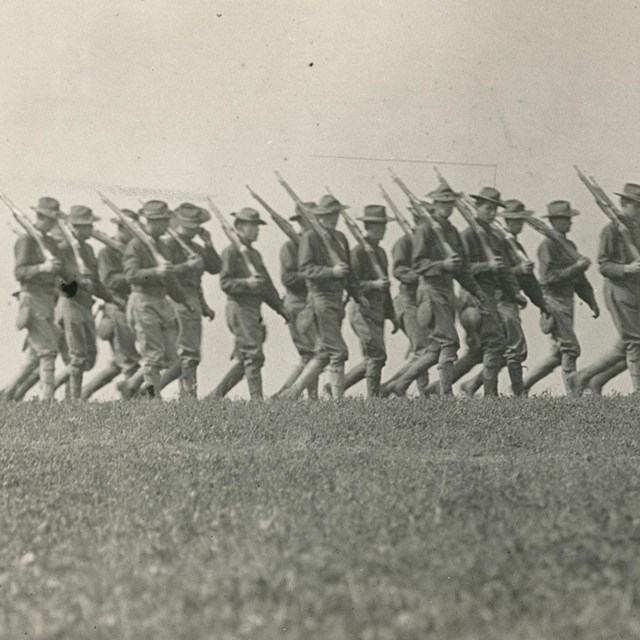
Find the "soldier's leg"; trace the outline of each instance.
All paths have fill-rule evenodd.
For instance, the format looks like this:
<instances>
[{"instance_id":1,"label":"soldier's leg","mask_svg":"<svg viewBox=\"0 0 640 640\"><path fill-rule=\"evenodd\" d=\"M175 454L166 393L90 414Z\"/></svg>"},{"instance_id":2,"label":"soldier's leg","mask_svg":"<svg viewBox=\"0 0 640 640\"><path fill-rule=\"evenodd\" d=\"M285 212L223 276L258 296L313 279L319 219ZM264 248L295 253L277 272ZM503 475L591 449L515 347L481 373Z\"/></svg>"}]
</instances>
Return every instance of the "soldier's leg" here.
<instances>
[{"instance_id":1,"label":"soldier's leg","mask_svg":"<svg viewBox=\"0 0 640 640\"><path fill-rule=\"evenodd\" d=\"M345 315L343 303L338 299L325 300L325 308L320 321L319 328L322 338L323 348L329 356L329 376L332 394L333 398L338 400L344 397L345 383L345 364L348 358L348 349L341 332L341 326Z\"/></svg>"},{"instance_id":2,"label":"soldier's leg","mask_svg":"<svg viewBox=\"0 0 640 640\"><path fill-rule=\"evenodd\" d=\"M527 357L527 346L520 315L520 312L517 305L513 303L500 302L498 305L498 310L505 331L506 343L505 358L511 383L512 392L514 396L519 397L524 395L524 389L522 365Z\"/></svg>"},{"instance_id":3,"label":"soldier's leg","mask_svg":"<svg viewBox=\"0 0 640 640\"><path fill-rule=\"evenodd\" d=\"M161 375L160 382L160 389L163 390L164 389L173 382L181 378L183 370L183 365L179 359L175 359L169 366L169 367L163 370ZM181 385L181 393L182 391L182 383Z\"/></svg>"},{"instance_id":4,"label":"soldier's leg","mask_svg":"<svg viewBox=\"0 0 640 640\"><path fill-rule=\"evenodd\" d=\"M262 376L261 372L264 362L263 344L266 337L266 329L261 317L259 308L252 306L242 306L230 302L228 308L231 312L231 320L230 324L236 337L236 351L244 366L244 375L246 379L251 400L259 401L263 399Z\"/></svg>"},{"instance_id":5,"label":"soldier's leg","mask_svg":"<svg viewBox=\"0 0 640 640\"><path fill-rule=\"evenodd\" d=\"M34 363L34 368L32 373L14 392L11 397L5 396L5 399L12 399L16 401L21 401L32 388L38 384L40 377L38 365Z\"/></svg>"},{"instance_id":6,"label":"soldier's leg","mask_svg":"<svg viewBox=\"0 0 640 640\"><path fill-rule=\"evenodd\" d=\"M562 359L557 345L553 344L550 355L536 367L532 369L523 381L524 392L528 393L531 388L537 383L552 373L561 363Z\"/></svg>"},{"instance_id":7,"label":"soldier's leg","mask_svg":"<svg viewBox=\"0 0 640 640\"><path fill-rule=\"evenodd\" d=\"M200 362L202 335L202 313L198 299L190 300L194 310L190 311L180 304L174 305L178 322L177 351L180 362L180 395L187 397L197 397L197 369Z\"/></svg>"},{"instance_id":8,"label":"soldier's leg","mask_svg":"<svg viewBox=\"0 0 640 640\"><path fill-rule=\"evenodd\" d=\"M580 346L574 330L573 305L573 300L557 300L554 308L555 326L554 330L552 334L558 345L561 355L561 361L562 375L566 393L571 393L570 378L575 373L577 366L577 360L580 354Z\"/></svg>"},{"instance_id":9,"label":"soldier's leg","mask_svg":"<svg viewBox=\"0 0 640 640\"><path fill-rule=\"evenodd\" d=\"M38 360L36 357L35 361L30 359L24 362L13 379L8 384L5 388L5 398L10 400L13 399L18 399L16 396L18 390L25 385L27 381L33 377L33 372L38 370Z\"/></svg>"},{"instance_id":10,"label":"soldier's leg","mask_svg":"<svg viewBox=\"0 0 640 640\"><path fill-rule=\"evenodd\" d=\"M211 393L206 396L207 398L220 399L224 398L244 377L244 364L240 361L236 360L233 365Z\"/></svg>"},{"instance_id":11,"label":"soldier's leg","mask_svg":"<svg viewBox=\"0 0 640 640\"><path fill-rule=\"evenodd\" d=\"M88 381L82 389L81 396L82 400L87 400L98 391L114 380L121 373L121 369L113 360L103 369L96 374L93 378Z\"/></svg>"},{"instance_id":12,"label":"soldier's leg","mask_svg":"<svg viewBox=\"0 0 640 640\"><path fill-rule=\"evenodd\" d=\"M483 385L484 377L484 373L482 369L468 380L462 383L460 388L462 395L471 398L478 392Z\"/></svg>"},{"instance_id":13,"label":"soldier's leg","mask_svg":"<svg viewBox=\"0 0 640 640\"><path fill-rule=\"evenodd\" d=\"M498 393L498 377L504 358L507 345L505 331L495 302L491 298L481 310L481 321L480 334L483 353L483 384L485 397L496 397Z\"/></svg>"},{"instance_id":14,"label":"soldier's leg","mask_svg":"<svg viewBox=\"0 0 640 640\"><path fill-rule=\"evenodd\" d=\"M589 388L594 395L602 395L603 387L610 381L620 374L627 370L626 359L616 363L604 371L592 377L588 383Z\"/></svg>"},{"instance_id":15,"label":"soldier's leg","mask_svg":"<svg viewBox=\"0 0 640 640\"><path fill-rule=\"evenodd\" d=\"M367 377L369 378L373 370L370 360L376 347L373 333L376 331L373 321L363 315L358 304L352 300L347 304L347 312L350 324L360 343L364 359L346 373L344 384L345 391ZM379 382L377 391L379 394ZM369 387L366 394L369 395Z\"/></svg>"},{"instance_id":16,"label":"soldier's leg","mask_svg":"<svg viewBox=\"0 0 640 640\"><path fill-rule=\"evenodd\" d=\"M367 398L380 397L380 386L382 371L387 358L384 339L384 319L378 322L370 322L370 340L367 345L366 373L365 374L367 386Z\"/></svg>"},{"instance_id":17,"label":"soldier's leg","mask_svg":"<svg viewBox=\"0 0 640 640\"><path fill-rule=\"evenodd\" d=\"M589 365L583 368L578 370L567 379L571 389L572 395L581 396L588 386L599 396L603 386L610 378L607 376L610 369L617 370L617 365L624 364L622 370L626 369L626 345L619 339L612 349L604 354ZM601 385L599 379L594 388L591 386L591 382L594 377L604 376Z\"/></svg>"}]
</instances>

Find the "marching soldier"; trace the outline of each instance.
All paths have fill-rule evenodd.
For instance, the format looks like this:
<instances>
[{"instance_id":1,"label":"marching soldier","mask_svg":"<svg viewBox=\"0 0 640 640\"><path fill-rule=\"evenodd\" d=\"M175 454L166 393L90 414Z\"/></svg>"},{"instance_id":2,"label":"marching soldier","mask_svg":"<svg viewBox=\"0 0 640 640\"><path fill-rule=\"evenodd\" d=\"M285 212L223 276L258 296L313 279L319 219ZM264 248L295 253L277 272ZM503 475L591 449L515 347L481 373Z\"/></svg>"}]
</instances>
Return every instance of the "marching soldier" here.
<instances>
[{"instance_id":1,"label":"marching soldier","mask_svg":"<svg viewBox=\"0 0 640 640\"><path fill-rule=\"evenodd\" d=\"M344 396L345 384L345 363L348 358L348 350L341 333L341 327L345 314L344 291L365 308L369 304L351 270L349 246L345 236L336 229L341 209L346 208L333 196L325 193L314 212L326 233L331 247L342 260L339 264L333 265L320 237L315 231L309 230L302 234L299 250L299 269L306 278L308 287L308 300L314 316L318 337L315 353L296 382L279 397L290 399L298 397L310 382L319 376L325 368L329 367L331 393L333 398L340 399Z\"/></svg>"},{"instance_id":2,"label":"marching soldier","mask_svg":"<svg viewBox=\"0 0 640 640\"><path fill-rule=\"evenodd\" d=\"M470 273L460 235L449 219L452 214L457 195L443 185L429 194L434 206L433 219L440 226L444 239L455 255L448 257L432 225L424 224L416 228L413 241L413 268L419 274L417 322L430 338L423 356L417 359L389 388L390 392L403 396L413 380L437 363L440 377L439 384L440 395L448 395L452 393L453 368L459 346L459 340L455 325L456 300L453 288L454 278L473 296L482 302L485 297L481 289Z\"/></svg>"},{"instance_id":3,"label":"marching soldier","mask_svg":"<svg viewBox=\"0 0 640 640\"><path fill-rule=\"evenodd\" d=\"M105 369L97 374L82 390L82 398L87 399L122 373L127 381L139 370L140 358L135 345L135 336L127 321L126 306L131 289L124 272L123 259L124 249L132 238L131 233L118 217L111 220L118 227L114 241L116 246L104 246L97 255L99 279L112 297L112 302L104 304L102 319L97 328L99 334L110 343L113 359ZM124 214L137 222L138 216L133 211L123 210Z\"/></svg>"},{"instance_id":4,"label":"marching soldier","mask_svg":"<svg viewBox=\"0 0 640 640\"><path fill-rule=\"evenodd\" d=\"M99 280L97 260L92 248L86 241L92 236L93 223L99 219L88 206L76 205L70 208L68 220L79 243L79 256L88 270L86 274L80 273L74 253L68 244L64 246L61 252L63 263L63 276L66 282L58 301L58 316L62 326L66 344L69 375L69 399L80 399L83 374L93 368L97 357L96 328L92 310L94 295L110 303L112 297Z\"/></svg>"},{"instance_id":5,"label":"marching soldier","mask_svg":"<svg viewBox=\"0 0 640 640\"><path fill-rule=\"evenodd\" d=\"M571 228L573 216L579 215L579 211L573 209L568 201L559 200L548 203L546 216L554 229L563 236L559 242L546 237L539 246L538 255L540 273L539 280L543 290L546 304L550 312L551 326L546 328L550 333L552 340L552 348L550 356L528 375L524 383L525 391L529 391L533 385L561 366L566 390L570 392L569 375L576 371L577 358L580 354L580 346L574 330L574 299L576 293L591 309L595 319L601 314L592 287L584 274L592 262L585 257L574 258L570 255L576 253L576 245L565 236Z\"/></svg>"},{"instance_id":6,"label":"marching soldier","mask_svg":"<svg viewBox=\"0 0 640 640\"><path fill-rule=\"evenodd\" d=\"M58 244L49 232L56 227L60 209L58 200L48 197L42 197L34 209L36 213L35 227L42 235L42 242L47 251L48 255L43 254L35 238L28 234L23 235L16 241L14 249L15 259L14 275L20 284L19 307L17 325L18 329L27 328L26 352L28 360L16 376L6 388L5 397L11 399L19 388L23 386L32 375L35 368L39 371L42 398L50 401L54 396L54 377L55 359L58 352L59 331L54 320L56 300L60 285L63 265Z\"/></svg>"},{"instance_id":7,"label":"marching soldier","mask_svg":"<svg viewBox=\"0 0 640 640\"><path fill-rule=\"evenodd\" d=\"M622 193L617 193L620 199L622 221L628 230L626 238L612 221L603 229L600 239L598 260L600 272L605 278L604 292L606 303L620 337L626 347L626 362L632 381L634 392L640 392L640 259L633 259L640 248L640 184L626 183Z\"/></svg>"},{"instance_id":8,"label":"marching soldier","mask_svg":"<svg viewBox=\"0 0 640 640\"><path fill-rule=\"evenodd\" d=\"M281 281L286 290L284 305L291 317L289 328L292 340L300 356L300 362L278 392L271 397L277 397L293 385L314 355L317 337L316 331L307 301L307 288L306 279L299 269L298 262L299 245L289 238L282 247L280 254L281 274ZM310 228L301 213L299 205L296 205L296 212L289 220L298 222L303 233ZM318 377L310 381L306 388L308 399L318 399ZM303 204L310 212L316 208L316 204L312 202L307 202Z\"/></svg>"},{"instance_id":9,"label":"marching soldier","mask_svg":"<svg viewBox=\"0 0 640 640\"><path fill-rule=\"evenodd\" d=\"M357 302L350 300L347 308L351 325L361 344L365 360L346 375L345 390L365 377L366 381L368 398L380 396L381 372L387 358L384 340L384 319L392 320L395 332L399 328L390 294L388 277L379 278L368 252L358 243L351 253L351 272L360 285L361 290L368 301L366 308L361 308ZM385 207L381 205L367 205L364 209L364 215L359 218L365 225L365 239L373 249L384 274L388 275L388 263L386 254L380 243L386 233L386 224L396 219L387 216Z\"/></svg>"},{"instance_id":10,"label":"marching soldier","mask_svg":"<svg viewBox=\"0 0 640 640\"><path fill-rule=\"evenodd\" d=\"M145 393L152 398L161 399L160 389L161 371L169 366L176 360L177 322L171 299L191 309L188 298L174 271L174 259L168 246L161 238L169 228L171 213L165 201L151 200L144 204L139 214L145 221L145 228L155 248L167 261L158 266L149 248L138 238L134 237L126 246L123 258L125 275L131 289L127 307L127 317L134 330L140 351ZM130 397L137 374L117 387L125 397Z\"/></svg>"},{"instance_id":11,"label":"marching soldier","mask_svg":"<svg viewBox=\"0 0 640 640\"><path fill-rule=\"evenodd\" d=\"M626 370L627 370L626 353L626 344L619 338L615 343L612 348L595 361L588 365L578 370L568 378L569 384L571 389L572 395L581 396L588 387L593 395L602 395L603 388L608 382Z\"/></svg>"},{"instance_id":12,"label":"marching soldier","mask_svg":"<svg viewBox=\"0 0 640 640\"><path fill-rule=\"evenodd\" d=\"M258 238L260 225L266 224L255 209L247 207L233 214L235 230L245 248L244 252L258 274L252 276L243 260L240 249L233 244L225 248L222 253L222 268L220 274L221 289L227 294L226 318L228 326L235 338L234 358L238 361L227 375L225 385L212 395L219 398L222 391L226 392L244 376L248 385L251 400L261 400L263 396L261 369L264 363L263 345L266 335L266 331L261 314L261 306L264 302L289 323L290 317L267 271L260 254L252 245ZM238 378L239 364L242 368Z\"/></svg>"},{"instance_id":13,"label":"marching soldier","mask_svg":"<svg viewBox=\"0 0 640 640\"><path fill-rule=\"evenodd\" d=\"M202 316L213 319L213 311L205 304L201 281L204 272L214 275L220 272L222 265L221 259L213 247L210 233L201 225L211 219L211 213L190 203L183 203L174 211L178 225L177 232L179 240L172 236L167 242L170 253L177 263L174 270L179 279L186 294L191 309L178 302L174 303L178 324L177 351L180 363L177 375L180 375L180 393L185 396L197 397L197 370L201 357L202 329ZM202 239L203 245L193 242L196 235ZM188 255L185 246L191 251ZM164 377L163 384L169 381Z\"/></svg>"}]
</instances>

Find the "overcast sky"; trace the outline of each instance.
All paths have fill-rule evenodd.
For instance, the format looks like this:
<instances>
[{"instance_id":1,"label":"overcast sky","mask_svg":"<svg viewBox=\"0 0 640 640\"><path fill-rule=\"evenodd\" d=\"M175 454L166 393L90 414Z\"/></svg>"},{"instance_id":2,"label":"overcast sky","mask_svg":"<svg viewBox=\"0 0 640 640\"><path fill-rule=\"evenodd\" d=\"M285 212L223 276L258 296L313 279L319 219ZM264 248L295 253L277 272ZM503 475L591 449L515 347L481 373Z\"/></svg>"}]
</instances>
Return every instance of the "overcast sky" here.
<instances>
[{"instance_id":1,"label":"overcast sky","mask_svg":"<svg viewBox=\"0 0 640 640\"><path fill-rule=\"evenodd\" d=\"M627 181L640 182L636 134L640 113L639 52L640 14L635 2L582 0L521 2L502 0L352 0L348 2L148 0L3 0L0 9L3 36L0 40L0 105L4 133L0 147L0 178L4 189L26 210L42 195L56 196L65 208L82 202L107 219L92 186L102 184L213 194L225 213L252 203L243 186L247 183L286 214L292 206L273 177L278 168L305 198L318 198L327 184L357 213L367 203L378 202L377 181L389 182L385 168L390 164L422 195L436 186L430 165L399 161L414 160L497 165L497 185L505 197L518 197L541 213L548 201L565 197L583 211L572 236L595 259L597 235L605 220L573 173L572 165L579 162L611 192ZM8 223L0 242L0 281L6 294L0 308L0 347L9 367L0 374L2 384L17 364L22 338L14 329L15 308L11 250L15 238ZM224 321L224 297L215 278L208 278L204 288L219 317L206 330L201 389L211 389L227 367L231 344ZM281 319L265 310L269 331L265 389L275 390L295 356ZM576 320L584 349L583 365L616 339L606 311L596 323L582 307ZM493 167L441 166L455 186L470 193L494 181ZM271 225L258 242L274 278L279 280L278 249L284 236ZM538 335L535 311L525 310L533 363L547 351L546 340ZM406 346L402 337L389 340L391 366L399 362ZM540 238L526 230L525 244L533 254ZM354 364L360 357L360 349L346 325ZM317 158L321 155L382 159L378 161ZM220 250L226 243L215 223L210 223ZM602 280L593 266L589 274L599 292ZM137 206L136 199L119 198L122 206ZM399 231L389 229L388 247ZM560 387L558 374L546 386ZM185 198L176 193L172 207Z\"/></svg>"}]
</instances>

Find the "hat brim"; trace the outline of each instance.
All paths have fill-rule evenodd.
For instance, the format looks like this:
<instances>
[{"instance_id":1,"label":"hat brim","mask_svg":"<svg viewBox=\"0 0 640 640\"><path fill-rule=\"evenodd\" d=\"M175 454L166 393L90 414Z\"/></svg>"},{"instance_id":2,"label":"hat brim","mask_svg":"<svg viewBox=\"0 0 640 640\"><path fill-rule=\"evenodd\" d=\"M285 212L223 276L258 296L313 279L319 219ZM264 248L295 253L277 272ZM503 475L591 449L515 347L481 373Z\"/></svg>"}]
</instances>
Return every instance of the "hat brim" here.
<instances>
[{"instance_id":1,"label":"hat brim","mask_svg":"<svg viewBox=\"0 0 640 640\"><path fill-rule=\"evenodd\" d=\"M614 194L622 198L633 201L640 204L640 197L635 196L623 193L615 192L614 193Z\"/></svg>"},{"instance_id":2,"label":"hat brim","mask_svg":"<svg viewBox=\"0 0 640 640\"><path fill-rule=\"evenodd\" d=\"M40 215L54 219L58 218L62 212L61 210L53 211L36 207L31 206L31 209Z\"/></svg>"},{"instance_id":3,"label":"hat brim","mask_svg":"<svg viewBox=\"0 0 640 640\"><path fill-rule=\"evenodd\" d=\"M288 219L291 221L295 221L293 222L299 221L302 219L302 215L300 214L295 214Z\"/></svg>"},{"instance_id":4,"label":"hat brim","mask_svg":"<svg viewBox=\"0 0 640 640\"><path fill-rule=\"evenodd\" d=\"M488 202L502 208L506 207L506 204L502 201L475 194L470 194L470 197L476 201L481 201Z\"/></svg>"},{"instance_id":5,"label":"hat brim","mask_svg":"<svg viewBox=\"0 0 640 640\"><path fill-rule=\"evenodd\" d=\"M580 211L572 209L568 212L556 213L548 213L540 217L549 219L552 218L564 218L562 217L571 218L580 215Z\"/></svg>"},{"instance_id":6,"label":"hat brim","mask_svg":"<svg viewBox=\"0 0 640 640\"><path fill-rule=\"evenodd\" d=\"M388 217L385 216L384 218L372 217L363 216L363 217L356 218L363 222L382 223L386 223L391 222L396 220L396 218Z\"/></svg>"},{"instance_id":7,"label":"hat brim","mask_svg":"<svg viewBox=\"0 0 640 640\"><path fill-rule=\"evenodd\" d=\"M526 219L532 217L534 214L534 212L530 210L524 210L517 212L509 212L503 211L498 213L498 216L504 219Z\"/></svg>"},{"instance_id":8,"label":"hat brim","mask_svg":"<svg viewBox=\"0 0 640 640\"><path fill-rule=\"evenodd\" d=\"M90 219L86 220L79 221L75 221L69 220L69 223L73 226L86 226L91 225L95 222L99 222L101 218L96 216L92 216Z\"/></svg>"},{"instance_id":9,"label":"hat brim","mask_svg":"<svg viewBox=\"0 0 640 640\"><path fill-rule=\"evenodd\" d=\"M249 219L233 214L232 215L236 221L242 222L259 225L266 225L267 223L263 220L261 218L255 219Z\"/></svg>"}]
</instances>

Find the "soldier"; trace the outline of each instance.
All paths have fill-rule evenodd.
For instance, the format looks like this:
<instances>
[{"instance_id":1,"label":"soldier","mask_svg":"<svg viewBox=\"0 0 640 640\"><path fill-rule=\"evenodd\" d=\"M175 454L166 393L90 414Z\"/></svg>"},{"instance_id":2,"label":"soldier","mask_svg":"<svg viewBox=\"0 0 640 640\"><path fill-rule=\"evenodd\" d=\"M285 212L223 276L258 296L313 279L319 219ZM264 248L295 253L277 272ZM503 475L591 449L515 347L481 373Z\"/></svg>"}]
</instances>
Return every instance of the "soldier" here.
<instances>
[{"instance_id":1,"label":"soldier","mask_svg":"<svg viewBox=\"0 0 640 640\"><path fill-rule=\"evenodd\" d=\"M634 392L640 392L640 259L634 257L640 249L640 184L626 183L622 193L616 193L620 198L620 204L622 221L628 230L625 238L618 227L612 222L603 229L600 239L598 260L600 273L605 277L604 292L606 303L620 337L626 348L626 362L631 378Z\"/></svg>"},{"instance_id":2,"label":"soldier","mask_svg":"<svg viewBox=\"0 0 640 640\"><path fill-rule=\"evenodd\" d=\"M157 200L149 200L138 213L145 220L145 228L156 251L167 261L158 265L151 251L140 238L135 237L128 243L123 256L123 263L126 278L131 287L127 308L128 323L133 327L140 350L144 391L148 397L161 399L160 386L161 372L176 360L177 322L171 299L191 309L187 296L174 272L174 259L167 244L160 239L170 225L171 212L165 202ZM129 380L118 387L126 398L130 395L135 375Z\"/></svg>"},{"instance_id":3,"label":"soldier","mask_svg":"<svg viewBox=\"0 0 640 640\"><path fill-rule=\"evenodd\" d=\"M392 321L395 333L399 329L389 288L387 255L380 245L386 231L386 224L396 219L387 216L385 207L381 205L367 205L364 209L364 215L359 218L365 225L365 239L374 250L378 263L386 277L380 278L367 251L358 243L352 251L350 264L353 277L359 281L362 292L368 301L367 308L361 308L355 300L350 300L347 307L351 326L360 340L365 360L347 373L345 381L345 390L365 377L366 381L368 398L380 396L381 373L387 357L384 340L384 323L386 318Z\"/></svg>"},{"instance_id":4,"label":"soldier","mask_svg":"<svg viewBox=\"0 0 640 640\"><path fill-rule=\"evenodd\" d=\"M412 381L428 370L430 366L438 363L440 377L439 384L440 395L451 395L453 368L459 346L459 340L455 325L456 300L453 288L454 278L472 295L483 301L485 297L482 291L470 273L460 235L449 219L452 214L457 195L448 188L441 186L430 194L434 207L433 219L440 227L447 244L455 254L446 258L445 250L431 224L425 224L416 228L413 241L413 268L419 275L417 321L430 338L423 356L416 359L413 365L390 386L390 391L398 395L404 395Z\"/></svg>"},{"instance_id":5,"label":"soldier","mask_svg":"<svg viewBox=\"0 0 640 640\"><path fill-rule=\"evenodd\" d=\"M538 249L540 280L551 319L550 333L552 340L552 348L550 356L528 375L524 383L525 391L529 391L533 385L561 366L566 390L570 392L569 375L576 371L576 364L580 351L580 346L574 330L574 293L586 302L591 309L595 319L599 316L600 311L591 285L584 274L592 262L586 256L575 259L567 252L575 253L576 245L565 237L572 225L572 220L579 212L573 209L568 201L559 200L548 203L546 216L554 229L563 236L561 240L544 239Z\"/></svg>"},{"instance_id":6,"label":"soldier","mask_svg":"<svg viewBox=\"0 0 640 640\"><path fill-rule=\"evenodd\" d=\"M110 303L112 297L99 280L97 260L92 248L86 241L92 236L93 223L99 219L88 207L81 205L73 205L70 210L68 220L79 243L79 255L87 269L87 273L80 273L73 250L68 244L60 251L63 262L63 276L67 284L63 286L63 293L59 296L57 313L63 329L66 344L69 375L69 399L80 399L83 374L93 368L97 357L96 328L92 310L95 295Z\"/></svg>"},{"instance_id":7,"label":"soldier","mask_svg":"<svg viewBox=\"0 0 640 640\"><path fill-rule=\"evenodd\" d=\"M177 351L180 365L173 375L180 378L180 396L197 397L197 370L201 357L202 327L202 316L213 319L213 312L204 301L201 280L204 272L214 275L220 272L222 265L221 259L213 247L210 233L201 225L211 219L211 213L190 203L183 203L174 211L178 225L177 232L180 242L175 238L170 238L167 242L171 254L177 262L174 271L179 278L192 310L187 309L184 304L174 302L178 325ZM197 235L203 240L203 246L192 241ZM163 377L163 383L169 383L169 377L168 372ZM188 247L191 253L187 253L182 243Z\"/></svg>"},{"instance_id":8,"label":"soldier","mask_svg":"<svg viewBox=\"0 0 640 640\"><path fill-rule=\"evenodd\" d=\"M53 198L42 197L35 208L36 214L35 226L42 235L42 242L50 255L44 255L34 237L28 234L22 236L16 241L14 249L15 257L14 275L20 284L19 300L20 304L17 323L18 329L27 328L26 352L28 360L16 376L6 388L5 397L10 400L15 393L32 375L34 368L38 367L42 399L51 400L54 396L54 370L58 344L59 333L54 320L54 313L57 295L61 280L62 262L57 242L48 234L56 225L57 218L60 214L59 202Z\"/></svg>"},{"instance_id":9,"label":"soldier","mask_svg":"<svg viewBox=\"0 0 640 640\"><path fill-rule=\"evenodd\" d=\"M583 368L578 370L567 379L569 383L572 395L581 396L588 387L593 395L602 395L602 390L607 383L627 369L626 356L626 344L619 338L612 348L594 362Z\"/></svg>"},{"instance_id":10,"label":"soldier","mask_svg":"<svg viewBox=\"0 0 640 640\"><path fill-rule=\"evenodd\" d=\"M471 195L477 205L477 223L479 231L495 256L491 259L488 258L480 236L470 227L463 232L462 239L468 251L471 271L484 292L487 300L480 310L481 317L480 334L483 357L483 385L485 397L498 396L498 375L501 368L507 347L506 334L498 309L499 300L513 306L518 303L519 286L511 268L513 261L507 242L492 226L497 214L498 207L504 207L499 191L491 187L484 187L478 195Z\"/></svg>"},{"instance_id":11,"label":"soldier","mask_svg":"<svg viewBox=\"0 0 640 640\"><path fill-rule=\"evenodd\" d=\"M214 397L219 397L222 391L226 392L245 375L248 386L251 400L261 400L263 396L261 369L264 363L263 345L266 335L266 331L261 314L261 306L264 302L289 323L290 316L273 284L259 253L252 245L258 238L260 225L266 224L255 209L247 207L233 214L235 231L246 248L245 254L258 274L252 275L243 261L240 250L233 244L225 248L222 253L222 268L220 274L221 289L227 294L227 307L226 311L227 323L235 339L234 358L239 362L232 368L233 378L228 373L224 389L219 386L219 391L214 393ZM238 376L238 364L242 364L242 370Z\"/></svg>"},{"instance_id":12,"label":"soldier","mask_svg":"<svg viewBox=\"0 0 640 640\"><path fill-rule=\"evenodd\" d=\"M82 390L82 398L87 399L121 373L127 381L139 370L140 358L135 345L135 336L127 321L126 307L131 288L125 277L123 262L124 249L133 236L119 217L111 220L118 227L114 241L117 246L105 246L97 253L99 279L112 297L112 302L104 304L102 319L97 328L98 334L110 343L113 359L105 369L97 374ZM138 218L136 213L126 209L122 212L136 222Z\"/></svg>"},{"instance_id":13,"label":"soldier","mask_svg":"<svg viewBox=\"0 0 640 640\"><path fill-rule=\"evenodd\" d=\"M309 361L313 358L317 337L312 314L307 302L307 290L306 279L299 269L298 262L299 244L289 238L282 247L280 254L281 274L281 281L286 289L284 305L291 317L289 328L292 340L300 356L300 362L278 392L271 397L277 397L293 385L300 375ZM295 214L289 219L300 224L302 234L309 229L309 224L301 213L299 205L296 205ZM310 381L306 388L308 399L318 399L318 377ZM304 204L308 211L313 211L317 205L311 201Z\"/></svg>"},{"instance_id":14,"label":"soldier","mask_svg":"<svg viewBox=\"0 0 640 640\"><path fill-rule=\"evenodd\" d=\"M524 248L517 239L522 230L527 217L534 213L527 210L521 201L513 199L505 201L505 210L497 215L504 218L507 232L511 235L512 244L509 248L513 258L512 271L516 277L520 289L541 312L548 313L542 290L534 273L534 264L528 258ZM505 331L506 340L505 361L510 378L513 395L519 397L525 394L523 381L522 366L527 357L527 345L520 315L521 303L510 301L501 296L496 307ZM483 381L482 374L461 386L465 394L471 397L480 387Z\"/></svg>"},{"instance_id":15,"label":"soldier","mask_svg":"<svg viewBox=\"0 0 640 640\"><path fill-rule=\"evenodd\" d=\"M314 230L309 230L302 234L299 250L299 269L308 281L308 300L314 316L318 337L315 353L296 382L279 397L290 399L298 397L309 382L318 377L325 367L329 367L331 393L333 398L340 399L344 396L345 384L345 363L348 358L348 350L341 333L341 326L345 315L344 290L361 305L366 308L369 304L350 268L350 256L348 243L345 236L336 229L341 209L347 208L331 195L326 194L321 199L314 213L325 230L332 248L342 260L339 264L333 265L319 235Z\"/></svg>"}]
</instances>

